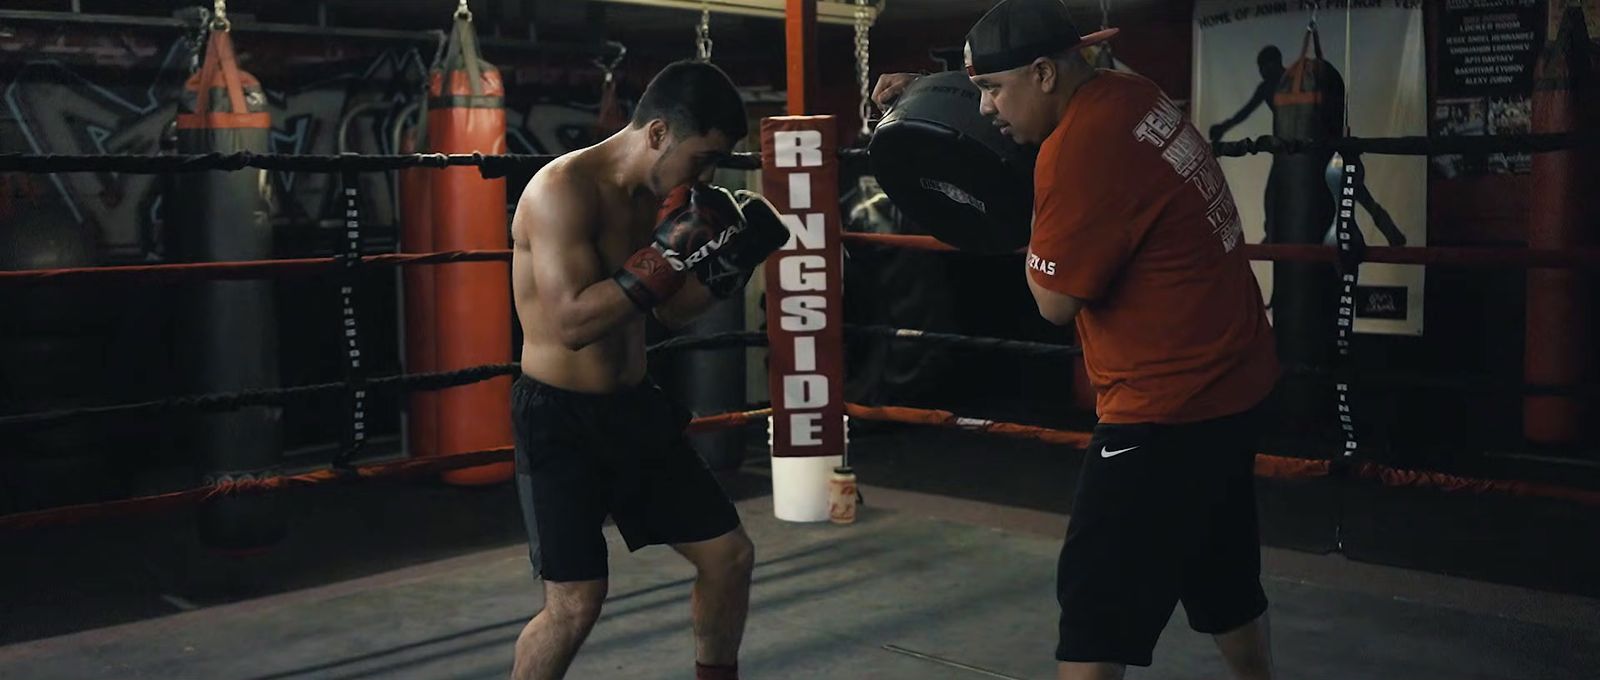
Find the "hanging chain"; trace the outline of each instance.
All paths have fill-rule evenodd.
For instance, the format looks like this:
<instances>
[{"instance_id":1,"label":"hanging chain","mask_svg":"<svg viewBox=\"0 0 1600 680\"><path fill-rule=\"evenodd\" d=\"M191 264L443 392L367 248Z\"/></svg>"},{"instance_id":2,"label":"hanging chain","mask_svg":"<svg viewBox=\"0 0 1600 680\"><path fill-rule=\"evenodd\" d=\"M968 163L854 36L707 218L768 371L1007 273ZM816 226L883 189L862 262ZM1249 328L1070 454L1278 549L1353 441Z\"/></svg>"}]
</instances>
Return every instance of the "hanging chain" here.
<instances>
[{"instance_id":1,"label":"hanging chain","mask_svg":"<svg viewBox=\"0 0 1600 680\"><path fill-rule=\"evenodd\" d=\"M859 116L862 124L861 133L865 135L870 134L869 118L871 113L870 86L870 31L872 24L872 18L868 8L870 0L856 0L854 18L856 70L859 88Z\"/></svg>"},{"instance_id":2,"label":"hanging chain","mask_svg":"<svg viewBox=\"0 0 1600 680\"><path fill-rule=\"evenodd\" d=\"M225 0L215 0L213 10L213 14L211 22L211 26L213 30L220 30L227 31L231 29L231 24L226 15L226 4Z\"/></svg>"},{"instance_id":3,"label":"hanging chain","mask_svg":"<svg viewBox=\"0 0 1600 680\"><path fill-rule=\"evenodd\" d=\"M1091 66L1097 69L1116 70L1116 61L1109 42L1087 47L1084 51L1084 56ZM1109 29L1110 25L1110 0L1099 0L1098 4L1101 16L1100 27L1102 31Z\"/></svg>"},{"instance_id":4,"label":"hanging chain","mask_svg":"<svg viewBox=\"0 0 1600 680\"><path fill-rule=\"evenodd\" d=\"M472 13L468 4L468 0L459 0L459 3L455 13L455 18L462 19L470 22L472 19Z\"/></svg>"},{"instance_id":5,"label":"hanging chain","mask_svg":"<svg viewBox=\"0 0 1600 680\"><path fill-rule=\"evenodd\" d=\"M200 70L206 43L212 23L213 15L203 7L199 7L200 18L193 35L186 38L190 50L189 57L189 73L194 73Z\"/></svg>"},{"instance_id":6,"label":"hanging chain","mask_svg":"<svg viewBox=\"0 0 1600 680\"><path fill-rule=\"evenodd\" d=\"M698 60L702 62L710 62L712 53L712 40L710 36L710 22L711 14L708 0L702 0L702 11L699 23L697 27L697 36L696 43Z\"/></svg>"}]
</instances>

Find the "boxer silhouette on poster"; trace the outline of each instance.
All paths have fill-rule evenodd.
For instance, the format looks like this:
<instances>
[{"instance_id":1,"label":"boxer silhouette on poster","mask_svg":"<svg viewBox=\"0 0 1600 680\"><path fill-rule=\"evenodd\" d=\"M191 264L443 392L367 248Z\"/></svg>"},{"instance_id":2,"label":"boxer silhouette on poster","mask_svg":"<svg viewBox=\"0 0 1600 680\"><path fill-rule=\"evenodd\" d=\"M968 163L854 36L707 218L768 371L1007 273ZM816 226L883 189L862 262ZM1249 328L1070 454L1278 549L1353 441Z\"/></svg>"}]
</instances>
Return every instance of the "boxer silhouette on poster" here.
<instances>
[{"instance_id":1,"label":"boxer silhouette on poster","mask_svg":"<svg viewBox=\"0 0 1600 680\"><path fill-rule=\"evenodd\" d=\"M1256 61L1261 80L1250 97L1235 114L1209 127L1209 137L1212 144L1218 144L1230 130L1247 120L1264 104L1274 119L1274 131L1279 129L1277 118L1279 111L1275 98L1284 86L1284 77L1291 75L1284 65L1280 48L1268 44L1258 52ZM1263 243L1294 243L1319 242L1286 237L1278 231L1279 222L1272 205L1274 196L1279 196L1283 174L1280 170L1279 158L1275 156L1264 193L1264 228ZM1371 216L1377 228L1391 246L1404 246L1407 240L1389 213L1379 204L1364 183L1357 187L1356 200ZM1324 68L1334 76L1333 84L1338 88L1337 99L1343 101L1343 87L1337 69L1324 60ZM1295 194L1323 189L1326 185L1319 178L1313 186L1295 187L1289 191ZM1328 130L1330 136L1342 136L1344 130ZM1331 154L1319 154L1324 162L1331 160Z\"/></svg>"},{"instance_id":2,"label":"boxer silhouette on poster","mask_svg":"<svg viewBox=\"0 0 1600 680\"><path fill-rule=\"evenodd\" d=\"M1345 84L1339 71L1324 57L1315 29L1307 31L1299 58L1285 67L1281 51L1268 45L1256 54L1261 82L1237 113L1209 128L1213 144L1235 126L1250 118L1265 103L1272 115L1272 134L1278 139L1317 142L1347 137ZM1285 261L1272 262L1270 306L1280 360L1289 365L1328 369L1333 365L1340 283L1326 264ZM1320 149L1291 153L1274 153L1264 195L1264 243L1299 244L1335 244L1336 198L1327 181L1333 150ZM1333 393L1313 381L1289 381L1280 387L1276 416L1290 429L1309 435L1326 432L1337 436ZM1372 217L1379 230L1392 245L1403 245L1406 239L1363 183L1356 185L1356 200Z\"/></svg>"}]
</instances>

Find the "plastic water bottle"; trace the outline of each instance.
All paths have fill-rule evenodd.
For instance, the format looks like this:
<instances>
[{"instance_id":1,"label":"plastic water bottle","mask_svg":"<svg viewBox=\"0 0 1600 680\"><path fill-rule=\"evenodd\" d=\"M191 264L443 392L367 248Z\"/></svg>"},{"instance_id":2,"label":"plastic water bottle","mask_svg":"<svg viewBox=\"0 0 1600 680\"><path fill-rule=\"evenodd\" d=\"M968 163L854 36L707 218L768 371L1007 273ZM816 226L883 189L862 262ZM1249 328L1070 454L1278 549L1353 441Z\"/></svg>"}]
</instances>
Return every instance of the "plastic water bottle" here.
<instances>
[{"instance_id":1,"label":"plastic water bottle","mask_svg":"<svg viewBox=\"0 0 1600 680\"><path fill-rule=\"evenodd\" d=\"M856 517L856 503L858 494L855 476L851 467L847 466L837 466L834 470L829 482L830 496L829 518L832 523L839 524L850 524L854 522Z\"/></svg>"}]
</instances>

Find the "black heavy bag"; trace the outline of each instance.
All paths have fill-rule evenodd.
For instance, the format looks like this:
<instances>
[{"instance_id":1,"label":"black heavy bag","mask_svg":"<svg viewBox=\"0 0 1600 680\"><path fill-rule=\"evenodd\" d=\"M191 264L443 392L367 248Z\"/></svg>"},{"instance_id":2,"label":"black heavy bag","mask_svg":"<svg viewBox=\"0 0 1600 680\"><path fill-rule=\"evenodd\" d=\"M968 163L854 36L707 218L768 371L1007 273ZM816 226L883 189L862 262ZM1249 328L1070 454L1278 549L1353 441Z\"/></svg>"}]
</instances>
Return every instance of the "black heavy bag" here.
<instances>
[{"instance_id":1,"label":"black heavy bag","mask_svg":"<svg viewBox=\"0 0 1600 680\"><path fill-rule=\"evenodd\" d=\"M700 416L744 410L749 402L746 395L746 361L745 352L683 352L679 358L677 368L683 382L686 404L694 414ZM741 467L746 455L746 428L729 428L688 435L695 449L713 471L734 471ZM681 332L685 335L708 335L745 330L744 296L740 296L713 306Z\"/></svg>"},{"instance_id":2,"label":"black heavy bag","mask_svg":"<svg viewBox=\"0 0 1600 680\"><path fill-rule=\"evenodd\" d=\"M876 248L853 251L845 261L844 281L854 282L844 306L845 324L879 324L932 332L959 332L948 260L944 254L901 248ZM951 352L942 348L901 342L898 338L865 336L847 341L845 397L848 403L918 405L939 391L941 378L950 374ZM845 232L877 234L922 234L917 225L907 220L873 177L863 175L841 201L841 216Z\"/></svg>"},{"instance_id":3,"label":"black heavy bag","mask_svg":"<svg viewBox=\"0 0 1600 680\"><path fill-rule=\"evenodd\" d=\"M1031 232L1034 152L1011 141L979 112L979 92L962 71L949 71L919 78L911 84L880 121L869 144L870 166L883 190L906 216L939 240L963 250L982 252L1014 252L1026 246Z\"/></svg>"},{"instance_id":4,"label":"black heavy bag","mask_svg":"<svg viewBox=\"0 0 1600 680\"><path fill-rule=\"evenodd\" d=\"M1333 267L1319 263L1274 262L1272 308L1280 359L1292 365L1329 366L1333 356L1337 318L1338 279ZM1309 153L1275 154L1268 183L1266 238L1268 243L1323 244L1334 217L1335 204L1326 179L1332 151L1318 151ZM1274 136L1292 140L1321 141L1341 137L1344 131L1344 85L1338 71L1324 59L1317 32L1311 28L1304 38L1301 56L1284 72L1275 95ZM1282 398L1290 416L1305 424L1333 413L1328 391L1320 385L1304 381L1287 384Z\"/></svg>"},{"instance_id":5,"label":"black heavy bag","mask_svg":"<svg viewBox=\"0 0 1600 680\"><path fill-rule=\"evenodd\" d=\"M278 386L277 333L273 282L258 280L196 282L188 286L178 312L176 352L186 391L209 394ZM246 168L233 171L206 171L183 176L180 187L165 197L175 258L195 263L270 259L274 253L270 213L270 181L265 170ZM238 67L227 30L211 30L204 65L186 84L177 119L177 151L181 154L269 152L270 116L263 90L255 78ZM255 406L196 416L190 443L205 482L229 483L277 473L281 448L280 407ZM198 515L200 538L207 547L221 551L247 551L269 547L283 538L285 523L272 495L222 493L202 504Z\"/></svg>"}]
</instances>

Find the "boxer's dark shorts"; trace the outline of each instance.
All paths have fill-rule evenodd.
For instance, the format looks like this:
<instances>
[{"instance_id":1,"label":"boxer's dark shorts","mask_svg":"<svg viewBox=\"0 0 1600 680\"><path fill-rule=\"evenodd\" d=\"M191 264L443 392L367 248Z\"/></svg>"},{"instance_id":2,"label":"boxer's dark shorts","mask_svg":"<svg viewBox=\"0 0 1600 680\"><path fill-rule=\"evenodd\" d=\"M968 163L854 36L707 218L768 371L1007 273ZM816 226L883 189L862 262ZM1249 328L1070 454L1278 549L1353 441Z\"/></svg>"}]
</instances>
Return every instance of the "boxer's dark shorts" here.
<instances>
[{"instance_id":1,"label":"boxer's dark shorts","mask_svg":"<svg viewBox=\"0 0 1600 680\"><path fill-rule=\"evenodd\" d=\"M579 393L551 387L524 375L513 384L512 407L515 431L516 481L529 540L530 558L536 571L547 581L599 580L608 576L607 547L602 528L608 516L613 519L630 552L648 545L696 542L721 536L741 524L735 508L683 432L691 415L648 380L633 388L610 394Z\"/></svg>"}]
</instances>

